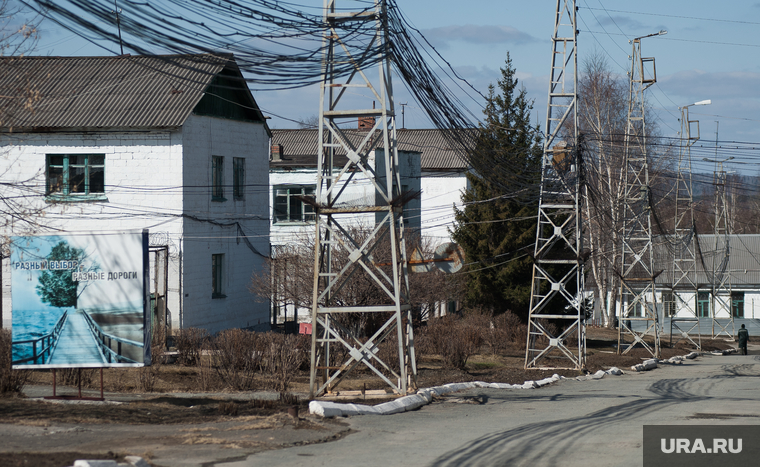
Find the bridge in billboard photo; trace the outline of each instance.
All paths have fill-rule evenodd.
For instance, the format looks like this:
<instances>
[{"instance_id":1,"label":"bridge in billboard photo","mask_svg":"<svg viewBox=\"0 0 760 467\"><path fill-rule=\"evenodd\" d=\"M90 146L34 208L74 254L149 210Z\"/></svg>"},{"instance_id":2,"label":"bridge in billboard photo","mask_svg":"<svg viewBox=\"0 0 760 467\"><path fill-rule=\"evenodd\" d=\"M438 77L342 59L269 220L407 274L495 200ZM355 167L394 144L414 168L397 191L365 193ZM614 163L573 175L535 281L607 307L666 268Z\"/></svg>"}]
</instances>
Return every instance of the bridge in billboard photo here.
<instances>
[{"instance_id":1,"label":"bridge in billboard photo","mask_svg":"<svg viewBox=\"0 0 760 467\"><path fill-rule=\"evenodd\" d=\"M51 331L39 337L32 339L15 341L11 344L18 350L24 345L25 351L17 353L27 356L13 360L13 365L39 365L74 366L78 365L97 366L122 363L141 363L132 357L136 355L142 355L143 343L117 336L107 332L83 309L70 312L66 310Z\"/></svg>"}]
</instances>

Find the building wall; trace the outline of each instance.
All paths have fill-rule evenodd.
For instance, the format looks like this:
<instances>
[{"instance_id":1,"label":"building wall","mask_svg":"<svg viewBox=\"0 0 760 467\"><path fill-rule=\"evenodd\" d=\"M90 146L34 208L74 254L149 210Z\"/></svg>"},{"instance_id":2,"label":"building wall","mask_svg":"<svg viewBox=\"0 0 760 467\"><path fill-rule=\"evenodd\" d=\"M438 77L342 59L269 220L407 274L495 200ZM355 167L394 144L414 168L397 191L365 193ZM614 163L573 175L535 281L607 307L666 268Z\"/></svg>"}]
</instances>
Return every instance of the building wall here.
<instances>
[{"instance_id":1,"label":"building wall","mask_svg":"<svg viewBox=\"0 0 760 467\"><path fill-rule=\"evenodd\" d=\"M175 216L182 210L182 195L165 188L182 184L181 145L176 131L147 131L47 133L4 135L0 147L0 170L4 180L16 182L16 187L7 187L6 196L25 196L23 205L32 213L22 216L32 223L16 219L3 219L3 235L17 235L52 234L61 229L67 233L86 232L113 232L142 230L159 224L164 238L175 239L181 235L181 219ZM105 154L105 194L108 201L88 202L51 202L45 198L46 182L46 154ZM179 310L179 264L175 242L174 256L170 261L168 308L172 314ZM10 268L4 260L3 301L3 326L10 326L11 319Z\"/></svg>"},{"instance_id":2,"label":"building wall","mask_svg":"<svg viewBox=\"0 0 760 467\"><path fill-rule=\"evenodd\" d=\"M291 243L312 242L315 234L315 226L314 222L302 223L274 223L274 189L279 185L292 185L315 186L317 178L317 169L313 167L290 168L273 168L270 172L270 194L271 243L273 247ZM374 186L364 173L356 172L346 186L344 181L339 182L339 188L345 186L340 196L340 202L361 205L372 205L383 202ZM416 152L408 152L400 151L399 156L399 170L401 174L401 183L408 191L419 191L421 187L420 154ZM335 215L344 227L351 226L371 228L385 216L368 213L357 214ZM292 304L276 304L277 309L275 313L277 321L292 320L295 315L300 322L307 322L311 321L310 310L296 307ZM404 207L407 217L406 226L415 232L420 232L420 223L421 199L413 199ZM375 170L382 187L385 173L384 159L375 159L384 152L379 150L370 154L368 165ZM345 175L343 179L347 180L349 176Z\"/></svg>"},{"instance_id":3,"label":"building wall","mask_svg":"<svg viewBox=\"0 0 760 467\"><path fill-rule=\"evenodd\" d=\"M295 242L302 242L306 238L312 239L316 230L314 222L302 223L298 222L274 223L274 188L279 185L293 185L316 186L317 172L316 168L298 168L289 170L276 168L271 170L270 175L269 204L269 218L271 222L271 245L283 245ZM343 193L341 199L374 199L374 189L366 178L362 174L355 176ZM374 214L351 214L351 225L371 227L374 225Z\"/></svg>"},{"instance_id":4,"label":"building wall","mask_svg":"<svg viewBox=\"0 0 760 467\"><path fill-rule=\"evenodd\" d=\"M49 234L60 228L68 233L85 232L110 232L151 230L151 245L168 245L169 263L167 304L171 327L202 327L214 332L231 327L245 327L268 323L268 304L255 301L247 287L253 272L263 268L264 258L251 249L268 256L268 137L263 125L207 117L191 116L182 130L150 131L44 133L4 136L0 146L0 171L4 179L17 182L16 187L7 188L6 196L25 196L24 203L39 215L26 216L36 223L32 225L13 219L0 220L4 235ZM83 202L51 202L45 198L46 180L46 154L105 154L105 193L107 201ZM225 203L210 203L211 154L226 157L225 178L230 196ZM226 299L211 299L211 257L213 253L225 253ZM234 201L232 195L232 156L246 158L246 191L244 201ZM10 270L8 264L3 263L3 326L11 327Z\"/></svg>"},{"instance_id":5,"label":"building wall","mask_svg":"<svg viewBox=\"0 0 760 467\"><path fill-rule=\"evenodd\" d=\"M428 241L433 248L438 245L452 241L449 231L454 227L454 214L453 205L462 208L461 197L467 187L467 179L464 172L457 173L445 171L438 172L423 172L421 179L421 229L422 237Z\"/></svg>"},{"instance_id":6,"label":"building wall","mask_svg":"<svg viewBox=\"0 0 760 467\"><path fill-rule=\"evenodd\" d=\"M253 273L261 271L269 254L268 157L269 140L264 125L210 117L190 116L182 129L185 167L183 182L185 203L184 236L182 243L184 279L182 285L183 311L180 320L182 327L202 327L212 332L235 327L251 327L257 329L267 329L269 321L269 304L258 299L248 289ZM213 201L211 196L212 176L211 156L224 157L224 201ZM233 157L245 158L245 185L244 198L238 201L233 195ZM213 254L223 254L223 298L212 298L212 258Z\"/></svg>"}]
</instances>

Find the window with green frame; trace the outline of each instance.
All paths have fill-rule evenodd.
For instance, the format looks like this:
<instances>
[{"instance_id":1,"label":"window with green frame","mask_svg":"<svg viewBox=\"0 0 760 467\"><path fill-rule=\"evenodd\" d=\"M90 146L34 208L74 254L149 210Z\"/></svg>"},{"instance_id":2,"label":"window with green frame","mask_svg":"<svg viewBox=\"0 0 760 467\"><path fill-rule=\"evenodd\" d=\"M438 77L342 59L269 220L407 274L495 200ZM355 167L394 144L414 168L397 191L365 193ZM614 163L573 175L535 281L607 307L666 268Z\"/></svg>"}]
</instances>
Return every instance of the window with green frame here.
<instances>
[{"instance_id":1,"label":"window with green frame","mask_svg":"<svg viewBox=\"0 0 760 467\"><path fill-rule=\"evenodd\" d=\"M233 195L234 199L239 200L243 200L245 191L245 159L240 157L233 157Z\"/></svg>"},{"instance_id":2,"label":"window with green frame","mask_svg":"<svg viewBox=\"0 0 760 467\"><path fill-rule=\"evenodd\" d=\"M224 156L212 156L212 201L227 201L224 197Z\"/></svg>"},{"instance_id":3,"label":"window with green frame","mask_svg":"<svg viewBox=\"0 0 760 467\"><path fill-rule=\"evenodd\" d=\"M212 299L225 298L224 289L224 276L223 272L224 266L224 254L212 254Z\"/></svg>"},{"instance_id":4,"label":"window with green frame","mask_svg":"<svg viewBox=\"0 0 760 467\"><path fill-rule=\"evenodd\" d=\"M81 199L105 199L105 154L47 154L46 159L46 194L51 197L60 197L72 200Z\"/></svg>"},{"instance_id":5,"label":"window with green frame","mask_svg":"<svg viewBox=\"0 0 760 467\"><path fill-rule=\"evenodd\" d=\"M744 318L744 292L731 292L731 296L732 312L734 318Z\"/></svg>"},{"instance_id":6,"label":"window with green frame","mask_svg":"<svg viewBox=\"0 0 760 467\"><path fill-rule=\"evenodd\" d=\"M710 317L710 292L698 292L697 297L697 308L699 317Z\"/></svg>"}]
</instances>

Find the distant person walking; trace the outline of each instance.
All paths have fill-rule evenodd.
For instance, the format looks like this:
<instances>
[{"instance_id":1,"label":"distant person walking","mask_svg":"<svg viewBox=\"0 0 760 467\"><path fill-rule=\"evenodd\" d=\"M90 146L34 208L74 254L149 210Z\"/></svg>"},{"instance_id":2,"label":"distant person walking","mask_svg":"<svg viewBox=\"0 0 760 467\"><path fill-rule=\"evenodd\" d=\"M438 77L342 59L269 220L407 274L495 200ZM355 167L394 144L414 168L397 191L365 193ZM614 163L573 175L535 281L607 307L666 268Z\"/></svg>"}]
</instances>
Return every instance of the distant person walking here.
<instances>
[{"instance_id":1,"label":"distant person walking","mask_svg":"<svg viewBox=\"0 0 760 467\"><path fill-rule=\"evenodd\" d=\"M743 355L747 355L747 344L749 335L747 330L742 323L741 328L738 332L738 345Z\"/></svg>"}]
</instances>

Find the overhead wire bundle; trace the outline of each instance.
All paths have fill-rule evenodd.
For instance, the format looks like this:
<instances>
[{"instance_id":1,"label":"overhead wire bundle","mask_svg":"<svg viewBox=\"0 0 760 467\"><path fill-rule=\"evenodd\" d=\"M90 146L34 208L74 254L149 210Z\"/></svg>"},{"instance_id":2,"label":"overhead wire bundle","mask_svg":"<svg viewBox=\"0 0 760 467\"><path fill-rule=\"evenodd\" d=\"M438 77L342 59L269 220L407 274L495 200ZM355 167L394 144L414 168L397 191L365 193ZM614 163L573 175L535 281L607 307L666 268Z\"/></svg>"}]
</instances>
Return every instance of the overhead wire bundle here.
<instances>
[{"instance_id":1,"label":"overhead wire bundle","mask_svg":"<svg viewBox=\"0 0 760 467\"><path fill-rule=\"evenodd\" d=\"M262 0L167 0L160 2L122 0L118 2L121 34L117 28L113 0L21 0L24 4L67 29L94 43L98 40L106 40L116 44L122 42L125 48L141 55L155 55L154 50L177 54L220 53L233 53L241 70L248 73L247 79L251 84L264 85L269 89L283 89L303 87L321 82L322 73L322 37L324 26L321 10L314 14L304 13L305 6L286 2ZM368 66L381 60L381 48L371 42L376 32L373 24L364 22L348 22L341 24L349 50L342 56L335 57L335 73L346 76L355 69L348 55L361 56ZM371 4L365 8L369 11L374 8Z\"/></svg>"},{"instance_id":2,"label":"overhead wire bundle","mask_svg":"<svg viewBox=\"0 0 760 467\"><path fill-rule=\"evenodd\" d=\"M154 55L156 50L173 54L232 53L249 84L260 89L273 90L304 87L319 83L323 78L323 57L325 53L323 9L296 3L264 0L165 0L161 2L122 0L118 1L120 34L112 0L20 0L27 6L91 42L106 40L115 44L121 41L125 49L143 55ZM374 21L336 21L332 24L341 31L341 46L331 51L331 71L336 78L350 76L358 68L366 69L386 58L391 60L407 88L435 126L442 131L450 145L482 176L487 177L508 195L520 194L520 199L537 200L540 175L524 173L507 164L499 163L499 151L524 151L519 148L486 149L490 154L473 154L477 133L477 119L441 76L448 78L474 99L484 96L456 74L451 67L404 17L395 0L387 0L384 20L388 30L387 49L376 38L378 24ZM375 1L350 1L352 13L372 13L375 8ZM420 50L425 51L434 62L443 63L435 70ZM516 155L527 159L531 154ZM475 97L465 86L479 95Z\"/></svg>"}]
</instances>

